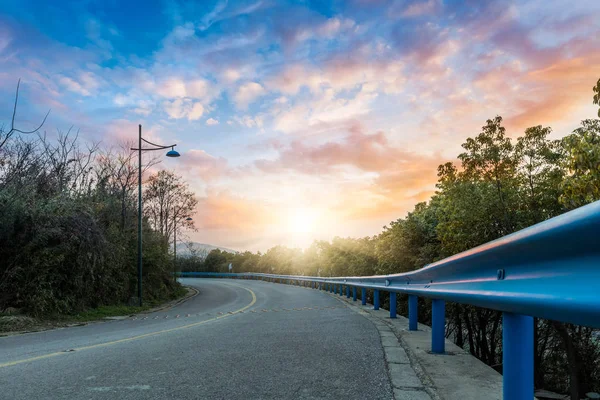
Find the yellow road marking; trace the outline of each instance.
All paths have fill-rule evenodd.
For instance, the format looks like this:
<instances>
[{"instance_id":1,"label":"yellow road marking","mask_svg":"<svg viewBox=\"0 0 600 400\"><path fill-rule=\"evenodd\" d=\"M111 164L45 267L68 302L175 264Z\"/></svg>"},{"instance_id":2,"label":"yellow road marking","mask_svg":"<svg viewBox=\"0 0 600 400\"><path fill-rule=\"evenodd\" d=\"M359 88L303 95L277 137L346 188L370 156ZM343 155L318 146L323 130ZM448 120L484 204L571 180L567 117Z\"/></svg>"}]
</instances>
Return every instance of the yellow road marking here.
<instances>
[{"instance_id":1,"label":"yellow road marking","mask_svg":"<svg viewBox=\"0 0 600 400\"><path fill-rule=\"evenodd\" d=\"M67 354L69 354L74 351L81 351L110 346L116 344L132 341L161 334L180 330L201 325L213 321L225 318L244 311L254 305L257 300L255 293L250 289L239 286L239 287L248 291L252 297L252 301L247 305L240 309L235 311L231 314L227 314L198 322L182 326L149 333L131 337L103 343L71 349L67 352L63 351L59 352L51 353L35 357L8 362L0 364L0 368L8 367L24 363L40 360Z\"/></svg>"}]
</instances>

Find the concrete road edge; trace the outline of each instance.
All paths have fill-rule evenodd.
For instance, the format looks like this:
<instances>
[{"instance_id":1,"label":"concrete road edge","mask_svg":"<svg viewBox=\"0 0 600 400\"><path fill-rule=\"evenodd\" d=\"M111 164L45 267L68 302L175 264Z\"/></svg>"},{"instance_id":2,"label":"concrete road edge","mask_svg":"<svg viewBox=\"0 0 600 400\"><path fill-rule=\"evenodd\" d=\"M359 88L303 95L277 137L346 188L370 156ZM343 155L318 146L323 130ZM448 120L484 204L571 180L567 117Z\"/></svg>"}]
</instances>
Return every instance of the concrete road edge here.
<instances>
[{"instance_id":1,"label":"concrete road edge","mask_svg":"<svg viewBox=\"0 0 600 400\"><path fill-rule=\"evenodd\" d=\"M408 318L398 315L396 319L390 319L388 309L373 310L373 305L362 306L360 302L335 294L327 293L374 323L379 331L386 356L386 361L396 399L411 400L431 399L435 400L478 400L482 398L493 400L502 400L502 375L451 341L446 340L446 353L441 355L431 353L431 327L418 323L418 331L408 331ZM412 373L406 372L408 364L420 380L421 386L413 382ZM394 350L396 340L405 353L408 360L403 359L402 350ZM425 392L428 396L419 395L418 391ZM410 390L416 391L411 396Z\"/></svg>"}]
</instances>

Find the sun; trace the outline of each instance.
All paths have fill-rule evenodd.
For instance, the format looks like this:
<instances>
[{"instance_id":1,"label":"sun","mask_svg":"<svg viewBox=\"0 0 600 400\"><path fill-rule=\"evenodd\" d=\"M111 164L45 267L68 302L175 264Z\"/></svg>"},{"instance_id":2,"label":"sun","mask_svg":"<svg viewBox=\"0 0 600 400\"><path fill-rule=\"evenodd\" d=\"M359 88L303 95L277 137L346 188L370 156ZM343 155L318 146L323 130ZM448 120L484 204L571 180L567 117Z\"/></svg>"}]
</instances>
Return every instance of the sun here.
<instances>
[{"instance_id":1,"label":"sun","mask_svg":"<svg viewBox=\"0 0 600 400\"><path fill-rule=\"evenodd\" d=\"M289 232L295 234L308 234L314 232L316 226L317 218L317 214L315 210L308 208L300 207L289 210L288 215L288 219L287 223Z\"/></svg>"}]
</instances>

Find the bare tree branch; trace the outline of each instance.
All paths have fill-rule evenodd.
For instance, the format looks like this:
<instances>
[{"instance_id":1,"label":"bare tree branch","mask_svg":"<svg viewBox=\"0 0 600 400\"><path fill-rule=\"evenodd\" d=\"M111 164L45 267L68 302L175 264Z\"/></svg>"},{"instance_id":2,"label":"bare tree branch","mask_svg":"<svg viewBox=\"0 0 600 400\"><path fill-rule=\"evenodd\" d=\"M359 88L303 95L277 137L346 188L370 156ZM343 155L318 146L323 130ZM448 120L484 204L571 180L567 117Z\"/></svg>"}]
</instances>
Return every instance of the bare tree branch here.
<instances>
[{"instance_id":1,"label":"bare tree branch","mask_svg":"<svg viewBox=\"0 0 600 400\"><path fill-rule=\"evenodd\" d=\"M44 124L51 110L49 110L38 127L30 131L26 131L19 129L15 127L15 123L18 101L20 84L20 80L19 78L17 85L13 110L11 121L11 126L10 130L6 134L4 140L0 144L0 150L4 146L7 141L15 132L23 134L29 134L34 133L40 130ZM0 130L0 134L3 132Z\"/></svg>"}]
</instances>

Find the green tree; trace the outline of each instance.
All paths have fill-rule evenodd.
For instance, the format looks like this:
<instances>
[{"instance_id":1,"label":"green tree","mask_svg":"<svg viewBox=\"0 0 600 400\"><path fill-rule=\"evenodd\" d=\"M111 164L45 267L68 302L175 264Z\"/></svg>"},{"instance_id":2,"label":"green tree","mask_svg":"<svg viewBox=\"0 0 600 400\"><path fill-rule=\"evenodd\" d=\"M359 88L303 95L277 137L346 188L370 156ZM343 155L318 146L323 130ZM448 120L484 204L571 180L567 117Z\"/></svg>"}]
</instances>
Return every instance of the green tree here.
<instances>
[{"instance_id":1,"label":"green tree","mask_svg":"<svg viewBox=\"0 0 600 400\"><path fill-rule=\"evenodd\" d=\"M596 84L593 89L594 94L593 99L593 104L599 105L600 107L600 80L599 78ZM600 109L599 107L598 114L599 119L600 117Z\"/></svg>"},{"instance_id":2,"label":"green tree","mask_svg":"<svg viewBox=\"0 0 600 400\"><path fill-rule=\"evenodd\" d=\"M564 170L560 163L562 156L562 150L560 146L560 141L547 139L552 130L550 127L544 127L540 126L526 128L524 136L519 137L515 146L515 155L518 161L518 168L517 175L519 190L521 195L517 218L517 228L521 229L555 216L565 209L557 202L560 195L560 184L564 176Z\"/></svg>"},{"instance_id":3,"label":"green tree","mask_svg":"<svg viewBox=\"0 0 600 400\"><path fill-rule=\"evenodd\" d=\"M582 126L576 129L573 134L567 136L562 139L562 146L566 154L563 160L567 174L564 180L562 188L563 192L559 200L568 208L575 208L600 199L600 120L588 120L582 121Z\"/></svg>"},{"instance_id":4,"label":"green tree","mask_svg":"<svg viewBox=\"0 0 600 400\"><path fill-rule=\"evenodd\" d=\"M209 272L229 272L226 269L228 259L227 257L227 253L218 249L214 249L209 252L204 261L204 271Z\"/></svg>"},{"instance_id":5,"label":"green tree","mask_svg":"<svg viewBox=\"0 0 600 400\"><path fill-rule=\"evenodd\" d=\"M492 184L495 188L496 204L493 211L497 214L498 222L497 228L499 236L505 235L514 231L515 225L511 213L511 203L514 199L515 178L518 161L514 153L514 148L509 137L506 136L506 131L502 125L502 117L496 115L495 119L487 120L486 125L482 127L482 131L474 138L468 138L462 146L466 151L458 156L462 163L463 171L461 175L467 180L475 182L483 182Z\"/></svg>"}]
</instances>

